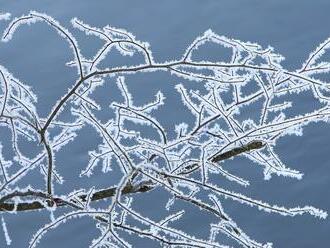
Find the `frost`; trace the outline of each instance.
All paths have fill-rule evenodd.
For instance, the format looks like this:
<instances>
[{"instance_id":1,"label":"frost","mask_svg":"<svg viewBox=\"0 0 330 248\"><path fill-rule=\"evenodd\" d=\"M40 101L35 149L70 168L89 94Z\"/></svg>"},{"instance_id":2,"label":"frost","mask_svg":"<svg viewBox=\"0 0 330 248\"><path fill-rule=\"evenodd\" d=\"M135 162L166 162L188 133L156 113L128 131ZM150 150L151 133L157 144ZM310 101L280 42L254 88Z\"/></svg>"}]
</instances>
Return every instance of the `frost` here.
<instances>
[{"instance_id":1,"label":"frost","mask_svg":"<svg viewBox=\"0 0 330 248\"><path fill-rule=\"evenodd\" d=\"M9 20L11 16L11 14L9 13L0 13L0 20Z\"/></svg>"},{"instance_id":2,"label":"frost","mask_svg":"<svg viewBox=\"0 0 330 248\"><path fill-rule=\"evenodd\" d=\"M12 242L12 241L9 235L6 223L3 217L1 218L2 226L4 233L5 239L7 246L10 246Z\"/></svg>"},{"instance_id":3,"label":"frost","mask_svg":"<svg viewBox=\"0 0 330 248\"><path fill-rule=\"evenodd\" d=\"M244 157L240 163L256 165L256 170L261 170L266 181L276 175L301 180L304 173L285 164L275 148L279 140L287 138L292 135L302 136L305 126L318 122L330 123L330 84L317 76L330 72L330 64L323 56L329 48L329 39L317 47L309 56L300 70L290 71L282 67L283 56L276 53L272 47L264 48L257 44L224 37L208 30L193 41L178 59L161 62L154 61L149 43L139 40L128 31L108 25L101 27L94 27L77 18L70 20L73 27L102 41L102 45L91 58L84 57L73 34L53 18L45 14L32 11L26 15L11 20L3 34L2 41L9 42L22 25L43 21L67 42L75 55L66 65L77 68L79 74L65 94L56 101L46 117L39 116L36 104L38 100L31 83L26 83L16 78L4 66L0 65L0 127L10 135L10 140L0 137L0 210L19 215L20 211L44 209L49 212L51 222L37 231L31 240L30 247L35 247L46 233L71 219L82 217L93 218L100 233L91 243L90 247L135 247L126 240L124 233L150 239L164 246L205 247L225 247L217 233L222 233L245 247L272 247L271 243L261 243L252 239L226 212L221 203L225 198L267 212L288 216L307 214L323 219L327 218L327 212L312 206L289 207L263 201L238 192L226 189L222 180L248 188L254 182L227 167L228 160ZM172 91L159 87L148 97L137 99L133 88L139 83L134 76L138 74L156 74L160 72L173 75L173 85L169 85ZM209 239L201 239L180 228L188 210L204 211L214 216L215 224L200 223L209 227ZM97 138L99 143L89 151L86 161L78 159L76 164L62 164L62 150L68 150L85 135ZM157 198L151 201L159 210L159 215L153 218L135 209L134 203L140 200L138 196L152 191L156 194L162 189L168 196L168 200L163 207ZM84 180L94 180L101 173L111 178L104 189L97 185L75 189L65 188L68 176L62 172L61 168L68 167ZM103 68L100 63L112 55L117 50L117 56L143 56L142 64ZM228 58L220 56L216 62L195 58L196 52L208 43L230 51ZM113 100L113 91L105 92L111 101L110 106L103 106L104 99L97 99L101 87L106 88L104 84L111 84L121 93ZM297 110L303 93L308 93L315 103L311 108ZM26 180L30 172L39 173L44 186L36 186ZM101 209L94 209L94 202L98 200L106 200L108 206ZM22 149L22 142L34 147L35 155ZM2 222L7 244L11 242L3 217ZM58 195L56 184L61 184L67 195ZM71 212L56 212L62 206L70 207ZM189 113L189 119L177 114L178 110ZM9 20L10 14L0 14L0 20ZM180 101L172 102L175 97Z\"/></svg>"}]
</instances>

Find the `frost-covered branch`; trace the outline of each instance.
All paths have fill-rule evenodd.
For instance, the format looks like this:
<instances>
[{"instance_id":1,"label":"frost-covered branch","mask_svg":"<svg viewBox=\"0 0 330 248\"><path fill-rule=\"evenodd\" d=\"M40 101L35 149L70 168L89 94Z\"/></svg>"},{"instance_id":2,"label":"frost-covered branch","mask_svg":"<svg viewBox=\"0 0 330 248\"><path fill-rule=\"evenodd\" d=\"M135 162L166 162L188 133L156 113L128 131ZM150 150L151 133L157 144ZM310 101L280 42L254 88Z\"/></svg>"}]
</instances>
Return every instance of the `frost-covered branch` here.
<instances>
[{"instance_id":1,"label":"frost-covered branch","mask_svg":"<svg viewBox=\"0 0 330 248\"><path fill-rule=\"evenodd\" d=\"M91 241L91 247L133 247L124 234L148 238L162 245L189 247L223 247L220 233L233 240L244 247L271 247L270 243L261 244L249 237L223 208L221 202L226 198L267 212L290 216L308 214L321 218L327 218L327 212L311 206L299 207L287 207L265 202L237 192L229 191L211 175L216 175L244 187L254 183L227 167L227 161L241 157L246 158L245 163L253 163L263 170L265 181L274 176L285 176L301 180L303 173L289 167L281 159L275 148L278 140L290 135L302 136L303 128L310 123L329 122L330 110L330 85L318 76L329 72L330 64L323 55L330 48L328 39L312 52L300 69L293 71L285 69L281 64L284 58L269 47L265 49L255 43L240 41L221 36L209 30L194 40L184 53L169 61L155 61L149 43L138 40L132 33L108 25L104 27L93 27L76 18L71 21L73 28L100 39L103 43L91 58L85 57L74 34L47 14L31 11L29 14L13 19L3 33L2 41L7 42L14 38L20 26L41 21L46 23L67 41L72 51L73 60L65 65L78 69L77 77L65 94L61 96L47 115L41 116L36 107L37 97L32 87L16 78L4 66L0 65L0 127L10 132L11 141L0 139L0 211L12 212L42 209L52 214L59 207L67 206L59 217L36 232L31 241L30 247L35 247L45 234L70 219L78 217L89 217L95 220L100 236ZM83 187L79 190L67 189L68 194L62 195L58 193L55 186L60 183L66 186L66 175L62 175L57 168L65 164L59 155L87 133L80 130L88 127L92 129L87 138L96 137L101 141L88 153L89 159L83 167L72 166L73 173L85 180L94 180L100 173L113 176L106 187ZM173 223L180 223L188 208L211 214L215 223L203 223L209 227L209 237L196 237L187 230L175 228ZM152 96L138 95L130 89L131 84L140 84L133 77L138 74L157 74L161 72L171 75L175 83L166 85L172 91L168 94L160 83ZM139 196L147 195L151 192L168 196L167 206L159 206L159 218L151 218L145 210L136 208L133 202L140 201ZM120 93L107 107L103 107L105 99L97 99L95 92L106 84L112 84ZM207 56L203 57L196 52L210 43L230 52L228 57L220 53L217 61L211 61ZM293 110L299 103L300 95L311 92L314 109ZM133 59L124 66L109 66L106 60L117 53ZM32 171L40 174L40 179L46 183L44 188L27 180ZM102 209L93 207L96 200L106 200ZM30 152L21 148L24 141L33 147ZM0 14L0 20L10 20L10 14ZM177 98L179 103L170 103L169 95ZM185 111L190 117L185 119L177 110ZM179 206L181 210L173 212L173 205ZM161 204L155 199L152 204ZM8 228L3 224L6 234ZM65 111L66 119L61 115Z\"/></svg>"}]
</instances>

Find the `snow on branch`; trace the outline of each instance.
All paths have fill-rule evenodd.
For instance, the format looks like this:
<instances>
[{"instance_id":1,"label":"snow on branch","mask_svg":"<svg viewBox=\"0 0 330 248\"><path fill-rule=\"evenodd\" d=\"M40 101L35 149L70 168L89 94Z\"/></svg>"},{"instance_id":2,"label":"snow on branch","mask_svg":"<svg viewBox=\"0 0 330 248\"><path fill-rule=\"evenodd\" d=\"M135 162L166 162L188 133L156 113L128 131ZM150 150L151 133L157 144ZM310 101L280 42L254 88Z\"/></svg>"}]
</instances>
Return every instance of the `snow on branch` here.
<instances>
[{"instance_id":1,"label":"snow on branch","mask_svg":"<svg viewBox=\"0 0 330 248\"><path fill-rule=\"evenodd\" d=\"M240 171L233 172L227 165L228 161L243 156L244 162L257 165L256 170L262 170L266 181L273 176L282 176L302 179L303 173L286 165L280 158L286 154L276 154L277 141L291 135L302 136L305 125L321 122L328 123L330 114L330 84L316 76L330 72L330 63L324 60L324 54L329 48L329 39L320 45L309 56L299 71L286 70L281 64L284 57L274 52L272 47L264 48L255 43L241 41L221 36L209 30L195 39L177 59L163 62L154 60L150 46L147 42L141 41L128 31L108 25L104 27L94 27L76 18L71 19L72 26L87 35L93 35L104 43L91 58L84 57L73 34L53 18L45 14L32 11L26 15L12 19L3 33L2 42L9 42L20 26L41 21L45 22L67 41L75 59L66 65L77 67L79 75L64 95L60 97L46 117L40 117L36 106L38 93L33 91L33 86L16 78L4 66L0 64L0 128L9 131L11 138L9 142L0 136L0 211L10 213L42 209L52 214L59 208L65 209L50 223L36 231L31 240L30 247L36 247L44 235L73 218L82 217L93 218L101 235L90 242L90 247L133 247L133 243L125 238L124 233L149 239L163 245L179 247L223 247L221 233L244 247L272 247L271 243L263 244L252 239L226 212L222 205L224 199L232 200L270 213L292 216L307 214L323 219L327 217L327 212L312 206L299 207L281 206L226 189L221 180L214 180L214 175L246 188L255 182L241 175ZM64 164L60 155L62 151L78 144L84 135L98 138L99 142L88 154L90 159L82 165L80 161L73 165ZM212 214L214 223L202 223L210 229L208 237L198 237L178 225L191 209ZM139 94L129 85L140 84L141 78L135 79L134 74L156 74L160 72L173 75L174 84L160 85L150 97L147 90ZM159 207L159 218L151 218L148 213L135 207L134 203L151 192L168 195L168 203L164 206L154 198L153 203ZM86 180L86 186L78 190L66 188L67 195L60 195L56 190L56 183L66 187L67 176L57 171L58 166L70 166L77 177ZM101 62L113 54L116 49L121 56L143 55L142 64L116 67L108 67ZM209 43L231 52L227 58L220 53L218 61L209 61L208 56L199 59L196 52ZM314 109L295 111L300 95L308 93L313 97ZM103 106L107 99L97 99L97 89L106 85L112 83L117 92L108 92L109 98L116 97L110 104ZM100 173L117 177L109 181L106 187L98 185L87 187ZM29 181L28 177L32 171L40 174L40 180L44 181L44 188ZM21 148L24 141L33 144L38 152L33 154ZM9 236L10 231L2 217L2 224L7 244L13 242ZM69 111L70 119L63 122L59 117L63 110ZM106 205L103 209L94 207L95 201L106 200ZM10 14L0 14L0 20L10 20ZM89 126L93 132L86 133L79 131ZM182 209L171 211L174 205Z\"/></svg>"}]
</instances>

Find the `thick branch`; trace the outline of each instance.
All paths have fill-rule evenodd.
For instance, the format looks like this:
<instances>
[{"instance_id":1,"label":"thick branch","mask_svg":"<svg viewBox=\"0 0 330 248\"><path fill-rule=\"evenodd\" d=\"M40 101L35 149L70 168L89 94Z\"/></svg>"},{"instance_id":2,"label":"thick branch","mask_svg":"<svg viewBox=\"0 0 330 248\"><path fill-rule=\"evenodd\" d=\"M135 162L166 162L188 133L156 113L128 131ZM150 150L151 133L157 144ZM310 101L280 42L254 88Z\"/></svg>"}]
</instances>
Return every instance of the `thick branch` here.
<instances>
[{"instance_id":1,"label":"thick branch","mask_svg":"<svg viewBox=\"0 0 330 248\"><path fill-rule=\"evenodd\" d=\"M265 145L266 144L261 141L253 141L245 145L238 147L232 149L223 153L216 154L212 156L209 160L214 163L219 162L223 160L225 160L241 154L245 152L248 152L252 150L259 149L265 146Z\"/></svg>"},{"instance_id":2,"label":"thick branch","mask_svg":"<svg viewBox=\"0 0 330 248\"><path fill-rule=\"evenodd\" d=\"M56 207L66 206L69 205L66 201L61 198L51 197L46 194L29 190L26 192L15 192L1 198L0 199L0 211L23 211L36 210L46 208L47 205L51 205L56 204ZM135 187L129 184L124 187L121 194L129 194L133 193L146 192L152 190L154 187L150 183L150 181L146 181ZM91 197L90 201L95 201L108 198L114 196L117 189L116 187L106 189L97 191ZM46 200L44 203L40 201L24 202L16 204L14 203L7 203L3 201L16 197L20 197L21 196L29 196L38 197ZM86 202L88 195L86 194L81 194L77 196L82 202Z\"/></svg>"},{"instance_id":3,"label":"thick branch","mask_svg":"<svg viewBox=\"0 0 330 248\"><path fill-rule=\"evenodd\" d=\"M1 198L0 199L0 211L25 211L41 209L45 208L47 204L50 204L51 202L55 203L57 207L64 206L68 205L68 203L60 198L53 197L52 199L49 195L43 193L30 190L26 192L14 192ZM225 160L249 151L262 148L265 144L260 141L253 141L243 146L234 148L226 152L215 155L210 158L210 161L215 163L220 161ZM122 194L127 194L145 192L152 190L154 187L150 184L150 180L142 183L135 187L129 184L124 187ZM91 197L91 201L95 201L108 198L114 196L117 189L118 188L114 187L95 192ZM32 196L42 198L48 201L43 204L39 201L28 202L24 202L16 204L12 203L6 203L5 201L15 197L21 197ZM81 201L86 202L87 194L82 194L77 196ZM178 173L181 174L189 174L194 171L187 168L184 168L189 171L186 173Z\"/></svg>"}]
</instances>

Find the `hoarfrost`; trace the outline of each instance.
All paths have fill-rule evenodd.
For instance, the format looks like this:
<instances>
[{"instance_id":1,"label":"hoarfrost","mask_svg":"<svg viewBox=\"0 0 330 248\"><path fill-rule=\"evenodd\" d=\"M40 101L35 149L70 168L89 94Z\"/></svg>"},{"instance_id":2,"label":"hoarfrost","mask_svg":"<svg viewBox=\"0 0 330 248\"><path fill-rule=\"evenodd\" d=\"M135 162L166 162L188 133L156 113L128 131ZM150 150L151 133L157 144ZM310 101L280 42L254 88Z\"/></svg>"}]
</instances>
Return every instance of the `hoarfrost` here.
<instances>
[{"instance_id":1,"label":"hoarfrost","mask_svg":"<svg viewBox=\"0 0 330 248\"><path fill-rule=\"evenodd\" d=\"M3 231L4 231L4 234L7 246L10 246L12 242L11 238L10 238L6 223L3 217L1 219Z\"/></svg>"},{"instance_id":2,"label":"hoarfrost","mask_svg":"<svg viewBox=\"0 0 330 248\"><path fill-rule=\"evenodd\" d=\"M225 247L217 234L221 232L238 243L246 247L272 247L271 243L262 244L249 237L225 211L221 204L223 199L229 199L267 212L288 216L307 214L323 219L327 217L326 211L307 205L303 207L287 207L269 203L227 189L216 179L218 175L229 181L248 188L254 182L227 168L227 160L242 156L249 162L256 164L263 172L265 181L274 176L281 176L302 179L303 173L285 164L275 149L278 140L291 135L302 136L305 125L321 122L329 123L329 83L318 79L317 75L330 73L330 66L323 56L329 48L329 39L317 47L309 56L300 70L290 71L282 67L283 56L276 53L272 47L263 48L259 44L227 38L208 30L189 45L180 59L155 63L149 42L140 41L128 31L110 26L94 27L74 17L70 24L87 35L92 35L104 42L94 56L85 59L80 50L78 42L72 33L53 18L45 14L32 11L27 15L12 19L2 36L2 41L9 42L21 25L29 25L39 21L45 22L67 41L75 57L67 65L76 67L79 75L66 92L55 104L45 119L39 116L36 105L37 97L30 85L17 79L4 66L0 65L0 127L10 131L11 142L0 139L0 210L12 213L23 211L43 209L50 212L51 222L37 231L31 239L30 247L35 247L46 233L73 218L84 217L93 218L101 234L91 242L91 247L129 247L133 246L124 238L123 232L143 238L148 238L162 245L192 247ZM66 185L67 176L54 166L62 163L60 153L85 133L80 131L87 126L91 127L101 141L88 154L90 159L82 165L66 165L77 169L77 175L86 181L100 173L121 177L109 180L106 188L85 187L60 196L57 192L57 184ZM158 88L148 100L138 101L130 90L136 74L156 74L160 72L168 73L181 81L170 85L172 92ZM217 222L209 225L209 238L197 237L177 227L187 210L185 206L210 213ZM147 195L149 191L159 192L169 195L164 207L155 199L154 204L166 213L166 217L152 218L134 207L138 193ZM115 48L123 56L143 55L144 61L138 65L103 68L101 62L113 53ZM209 42L230 52L230 56L214 62L203 59L195 60L195 53ZM102 106L100 99L96 99L97 90L106 84L114 84L121 94L106 107ZM309 92L316 104L312 110L302 109L298 112L292 111L299 103L300 94ZM24 185L28 174L34 170L47 185L43 188ZM167 120L178 109L171 109L173 97L180 97L176 108L189 113L189 120L177 115L175 119ZM23 141L36 146L40 151L33 155L20 148ZM109 198L106 208L94 209L94 201ZM63 121L58 117L66 107L70 115L69 121ZM57 207L68 206L72 212L61 212L57 219ZM3 217L2 222L7 244L11 243ZM10 14L0 14L0 20L9 20ZM175 207L180 207L175 213L167 214ZM4 153L11 149L12 157Z\"/></svg>"}]
</instances>

